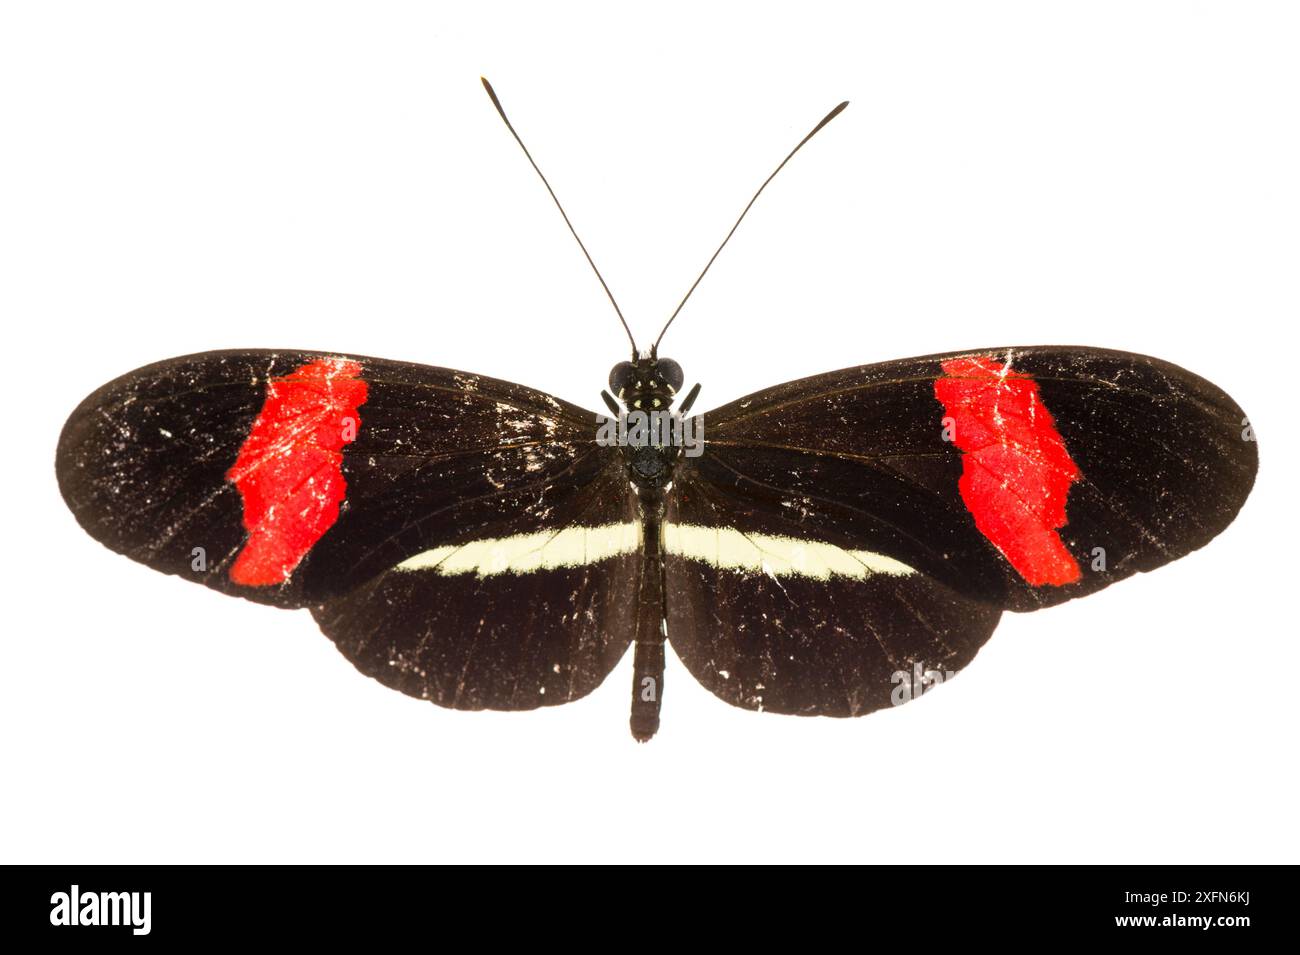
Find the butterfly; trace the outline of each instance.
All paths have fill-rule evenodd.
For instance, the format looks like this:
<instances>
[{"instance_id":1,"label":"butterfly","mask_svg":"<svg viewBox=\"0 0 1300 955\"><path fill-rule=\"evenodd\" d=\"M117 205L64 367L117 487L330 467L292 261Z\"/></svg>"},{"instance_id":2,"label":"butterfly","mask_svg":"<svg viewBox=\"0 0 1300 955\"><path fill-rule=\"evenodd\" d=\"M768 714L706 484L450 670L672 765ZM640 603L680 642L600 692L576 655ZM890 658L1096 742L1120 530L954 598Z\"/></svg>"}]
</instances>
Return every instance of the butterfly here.
<instances>
[{"instance_id":1,"label":"butterfly","mask_svg":"<svg viewBox=\"0 0 1300 955\"><path fill-rule=\"evenodd\" d=\"M568 702L594 691L632 646L631 732L647 741L658 729L667 641L690 673L711 692L737 707L780 713L851 718L904 702L965 667L989 638L1002 614L1053 606L1176 559L1208 543L1235 518L1254 482L1258 450L1246 414L1222 389L1156 357L1085 347L996 347L852 367L771 387L704 414L690 415L700 385L683 394L684 369L658 352L663 335L772 177L848 103L831 110L764 181L649 349L638 349L614 297L486 79L493 105L546 186L628 332L633 355L612 368L600 415L528 387L466 372L354 355L260 350L208 352L147 365L97 389L72 412L60 436L55 469L63 497L85 531L115 552L222 592L283 608L306 608L356 669L405 694L457 709L525 710Z\"/></svg>"}]
</instances>

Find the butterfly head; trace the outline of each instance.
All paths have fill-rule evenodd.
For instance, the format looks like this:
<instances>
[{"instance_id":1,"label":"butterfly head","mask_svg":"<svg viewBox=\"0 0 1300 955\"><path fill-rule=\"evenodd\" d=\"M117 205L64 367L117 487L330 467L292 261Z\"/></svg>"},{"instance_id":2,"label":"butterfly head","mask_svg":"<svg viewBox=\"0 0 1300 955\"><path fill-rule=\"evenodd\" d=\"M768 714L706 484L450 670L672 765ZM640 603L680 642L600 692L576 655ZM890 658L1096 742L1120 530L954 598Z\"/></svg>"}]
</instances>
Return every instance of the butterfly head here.
<instances>
[{"instance_id":1,"label":"butterfly head","mask_svg":"<svg viewBox=\"0 0 1300 955\"><path fill-rule=\"evenodd\" d=\"M658 357L653 355L638 357L635 362L621 361L612 368L609 377L609 390L628 408L634 410L665 410L670 407L684 380L684 375L680 364L671 359Z\"/></svg>"}]
</instances>

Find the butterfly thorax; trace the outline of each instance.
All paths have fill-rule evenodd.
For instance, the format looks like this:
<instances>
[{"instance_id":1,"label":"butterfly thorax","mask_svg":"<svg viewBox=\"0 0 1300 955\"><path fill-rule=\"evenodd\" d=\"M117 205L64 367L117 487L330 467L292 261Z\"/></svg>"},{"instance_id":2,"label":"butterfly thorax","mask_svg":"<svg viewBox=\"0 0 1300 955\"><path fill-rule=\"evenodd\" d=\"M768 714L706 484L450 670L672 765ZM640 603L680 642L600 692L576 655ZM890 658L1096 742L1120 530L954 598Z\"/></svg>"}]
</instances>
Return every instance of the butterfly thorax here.
<instances>
[{"instance_id":1,"label":"butterfly thorax","mask_svg":"<svg viewBox=\"0 0 1300 955\"><path fill-rule=\"evenodd\" d=\"M683 371L677 362L652 355L639 357L635 362L620 362L610 371L609 388L621 403L620 444L630 481L647 501L657 500L661 495L644 492L661 491L671 483L674 468L685 442L681 416L673 412L672 406L683 381Z\"/></svg>"}]
</instances>

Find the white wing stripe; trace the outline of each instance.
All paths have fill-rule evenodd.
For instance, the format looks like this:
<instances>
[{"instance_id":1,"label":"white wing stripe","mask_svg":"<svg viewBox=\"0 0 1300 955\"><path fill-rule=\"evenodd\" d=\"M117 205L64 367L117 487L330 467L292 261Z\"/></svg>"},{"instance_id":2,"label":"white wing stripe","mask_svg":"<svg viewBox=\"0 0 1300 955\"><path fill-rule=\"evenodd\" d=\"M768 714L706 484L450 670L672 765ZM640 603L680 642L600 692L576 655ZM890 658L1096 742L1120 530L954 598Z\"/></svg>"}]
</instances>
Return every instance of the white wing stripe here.
<instances>
[{"instance_id":1,"label":"white wing stripe","mask_svg":"<svg viewBox=\"0 0 1300 955\"><path fill-rule=\"evenodd\" d=\"M848 550L823 542L801 540L790 537L740 532L732 528L669 524L665 526L664 546L667 553L706 563L718 568L763 573L773 577L800 576L821 580L836 576L863 579L876 574L903 576L915 573L913 568L887 556L864 550Z\"/></svg>"},{"instance_id":2,"label":"white wing stripe","mask_svg":"<svg viewBox=\"0 0 1300 955\"><path fill-rule=\"evenodd\" d=\"M913 568L885 555L863 550L849 550L827 543L774 535L743 533L733 528L669 524L664 526L664 548L667 553L709 564L717 568L766 574L773 577L801 576L822 581L836 576L862 580L874 575L905 576L915 573ZM527 573L539 570L578 567L638 551L641 546L641 525L635 521L587 527L573 527L437 547L416 555L395 566L397 571L432 571L446 576L473 573L481 577L505 573Z\"/></svg>"},{"instance_id":3,"label":"white wing stripe","mask_svg":"<svg viewBox=\"0 0 1300 955\"><path fill-rule=\"evenodd\" d=\"M473 541L460 545L444 545L418 554L397 565L395 569L401 571L429 570L445 575L474 573L481 577L504 573L526 573L538 570L581 566L639 550L641 545L641 524L634 522L586 527L581 526Z\"/></svg>"}]
</instances>

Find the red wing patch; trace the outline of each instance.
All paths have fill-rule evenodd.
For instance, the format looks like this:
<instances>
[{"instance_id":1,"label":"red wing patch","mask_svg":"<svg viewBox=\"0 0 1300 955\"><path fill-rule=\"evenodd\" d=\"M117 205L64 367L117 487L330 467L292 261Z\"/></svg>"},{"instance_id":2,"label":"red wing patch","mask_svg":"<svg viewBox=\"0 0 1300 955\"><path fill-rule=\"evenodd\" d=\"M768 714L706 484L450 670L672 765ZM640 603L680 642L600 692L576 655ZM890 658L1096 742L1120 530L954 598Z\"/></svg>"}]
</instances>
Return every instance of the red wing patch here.
<instances>
[{"instance_id":1,"label":"red wing patch","mask_svg":"<svg viewBox=\"0 0 1300 955\"><path fill-rule=\"evenodd\" d=\"M1080 566L1061 541L1058 530L1067 523L1065 506L1071 484L1081 476L1064 443L1047 408L1042 404L1037 383L1027 376L1016 374L989 355L947 359L941 366L946 376L935 380L935 394L952 420L952 440L963 452L963 472L959 482L959 491L980 532L997 547L1017 572L1032 586L1064 585L1081 579Z\"/></svg>"},{"instance_id":2,"label":"red wing patch","mask_svg":"<svg viewBox=\"0 0 1300 955\"><path fill-rule=\"evenodd\" d=\"M283 584L306 554L336 521L347 490L341 467L343 445L355 439L361 422L356 409L367 400L368 384L360 378L361 364L341 358L320 358L268 382L264 404L226 477L233 483L243 499L243 523L249 537L229 571L231 581L252 587Z\"/></svg>"}]
</instances>

